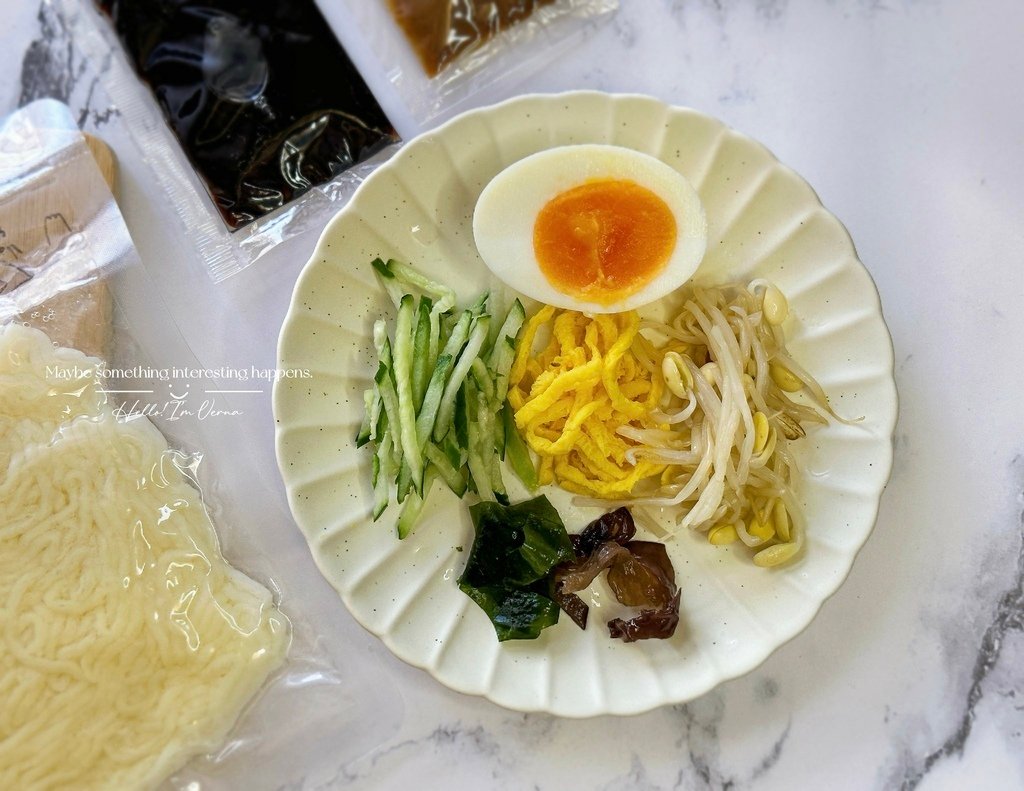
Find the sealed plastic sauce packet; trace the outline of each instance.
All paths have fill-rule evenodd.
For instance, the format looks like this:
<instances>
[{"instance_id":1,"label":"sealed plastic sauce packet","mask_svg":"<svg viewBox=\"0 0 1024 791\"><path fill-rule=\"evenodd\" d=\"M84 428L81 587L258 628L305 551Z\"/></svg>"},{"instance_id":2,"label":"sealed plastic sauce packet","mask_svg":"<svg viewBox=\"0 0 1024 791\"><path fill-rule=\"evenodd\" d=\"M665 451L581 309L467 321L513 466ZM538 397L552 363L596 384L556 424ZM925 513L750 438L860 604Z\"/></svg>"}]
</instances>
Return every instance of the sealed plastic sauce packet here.
<instances>
[{"instance_id":1,"label":"sealed plastic sauce packet","mask_svg":"<svg viewBox=\"0 0 1024 791\"><path fill-rule=\"evenodd\" d=\"M171 3L161 0L96 0L113 27L139 77L149 85L168 122L230 229L236 230L289 203L304 192L327 181L397 140L394 129L351 61L331 33L312 0L271 4L254 0L187 0Z\"/></svg>"},{"instance_id":2,"label":"sealed plastic sauce packet","mask_svg":"<svg viewBox=\"0 0 1024 791\"><path fill-rule=\"evenodd\" d=\"M96 84L110 99L216 283L243 270L286 239L323 227L368 175L400 147L399 135L410 137L467 107L482 91L524 79L561 54L587 30L611 17L618 0L349 0L294 0L288 3L170 2L163 0L45 0L88 61L107 64ZM439 32L424 39L416 35L422 24Z\"/></svg>"},{"instance_id":3,"label":"sealed plastic sauce packet","mask_svg":"<svg viewBox=\"0 0 1024 791\"><path fill-rule=\"evenodd\" d=\"M285 239L322 226L373 169L396 151L400 141L392 123L324 21L312 0L283 3L124 2L111 0L44 0L88 62L104 65L97 75L96 90L106 94L216 283L242 270Z\"/></svg>"},{"instance_id":4,"label":"sealed plastic sauce packet","mask_svg":"<svg viewBox=\"0 0 1024 791\"><path fill-rule=\"evenodd\" d=\"M468 108L473 98L483 91L523 81L566 52L585 32L610 19L618 7L618 0L342 0L322 5L324 13L365 73L385 74L390 89L398 98L398 108L388 103L389 111L401 132L407 124L421 130ZM370 83L383 99L385 88ZM354 29L358 35L345 35Z\"/></svg>"},{"instance_id":5,"label":"sealed plastic sauce packet","mask_svg":"<svg viewBox=\"0 0 1024 791\"><path fill-rule=\"evenodd\" d=\"M281 576L269 562L256 526L231 519L230 498L211 497L230 459L207 457L199 450L217 443L222 455L231 445L217 440L215 423L173 418L157 406L159 371L196 363L180 337L168 341L167 326L133 326L124 312L160 316L160 305L111 194L114 158L100 141L87 142L64 105L43 99L0 123L0 562L0 712L0 787L152 788L165 781L175 788L251 787L273 778L279 785L326 770L314 760L296 765L287 752L327 731L353 734L351 759L373 745L365 735L371 711L381 738L397 720L398 707L384 691L360 703L360 680L344 677L318 647L311 627L282 609ZM331 771L346 757L335 743ZM265 763L273 744L285 757Z\"/></svg>"}]
</instances>

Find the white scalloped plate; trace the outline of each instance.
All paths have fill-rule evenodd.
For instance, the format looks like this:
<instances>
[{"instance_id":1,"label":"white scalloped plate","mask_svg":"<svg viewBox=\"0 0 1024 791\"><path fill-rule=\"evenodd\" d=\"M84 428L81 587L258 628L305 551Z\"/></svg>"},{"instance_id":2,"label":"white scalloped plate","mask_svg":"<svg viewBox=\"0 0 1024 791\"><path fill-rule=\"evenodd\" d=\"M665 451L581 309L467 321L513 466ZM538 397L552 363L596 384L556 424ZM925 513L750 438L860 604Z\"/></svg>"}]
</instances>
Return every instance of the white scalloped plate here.
<instances>
[{"instance_id":1,"label":"white scalloped plate","mask_svg":"<svg viewBox=\"0 0 1024 791\"><path fill-rule=\"evenodd\" d=\"M841 223L821 205L812 189L761 145L708 116L643 97L581 92L561 95L527 96L468 113L411 142L368 179L345 209L331 221L297 283L279 343L280 367L312 370L312 380L279 380L274 390L278 457L292 509L319 567L360 623L379 636L398 657L429 672L447 686L519 710L541 710L565 716L638 713L666 703L687 701L757 666L775 649L806 627L827 597L838 588L871 530L892 462L891 438L897 411L892 348L876 290ZM603 624L609 608L594 607L585 633L565 617L536 640L498 644L487 617L456 587L473 537L467 510L450 492L435 490L413 535L404 541L395 539L393 506L377 524L370 521L369 451L353 447L365 390L375 369L370 330L374 318L393 313L368 264L376 256L406 259L455 288L465 301L488 287L497 288L474 249L471 222L475 199L494 174L525 156L552 146L585 142L611 143L650 153L682 171L698 189L709 220L709 250L697 277L707 282L768 276L788 295L793 317L787 325L792 353L818 378L841 413L865 418L855 426L829 425L795 445L804 475L798 484L809 527L807 549L796 563L766 572L697 536L681 536L669 545L682 591L682 624L673 639L627 644L610 640ZM573 507L564 492L547 492L572 532L594 515Z\"/></svg>"}]
</instances>

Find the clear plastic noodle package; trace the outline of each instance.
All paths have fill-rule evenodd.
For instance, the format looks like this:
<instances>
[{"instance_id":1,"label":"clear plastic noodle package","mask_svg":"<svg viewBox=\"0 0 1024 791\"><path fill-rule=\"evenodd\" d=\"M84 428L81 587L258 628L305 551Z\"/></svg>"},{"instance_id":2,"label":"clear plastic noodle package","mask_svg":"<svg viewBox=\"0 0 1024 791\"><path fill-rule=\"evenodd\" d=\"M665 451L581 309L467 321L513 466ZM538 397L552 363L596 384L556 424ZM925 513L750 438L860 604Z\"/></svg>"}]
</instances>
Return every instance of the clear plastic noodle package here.
<instances>
[{"instance_id":1,"label":"clear plastic noodle package","mask_svg":"<svg viewBox=\"0 0 1024 791\"><path fill-rule=\"evenodd\" d=\"M381 92L382 101L400 131L429 127L469 107L474 96L487 89L525 80L563 53L589 28L609 20L618 7L618 0L345 0L320 3L324 13L364 72L382 72L399 100L397 108Z\"/></svg>"},{"instance_id":2,"label":"clear plastic noodle package","mask_svg":"<svg viewBox=\"0 0 1024 791\"><path fill-rule=\"evenodd\" d=\"M282 785L317 772L318 767L272 758L275 747L318 738L323 731L381 733L397 723L399 708L384 692L372 703L375 729L365 723L371 705L360 707L357 680L344 678L318 649L310 626L280 610L282 595L255 530L219 518L226 510L211 497L210 463L200 451L215 436L200 421L161 422L157 411L138 407L145 380L132 373L156 365L143 350L147 331L137 333L123 318L119 300L156 302L111 193L113 159L103 145L78 133L67 107L46 99L26 107L0 125L0 511L0 768L0 788L29 788L173 788L254 787L270 777ZM333 771L372 745L364 735L329 756ZM169 350L177 362L188 361L187 348Z\"/></svg>"}]
</instances>

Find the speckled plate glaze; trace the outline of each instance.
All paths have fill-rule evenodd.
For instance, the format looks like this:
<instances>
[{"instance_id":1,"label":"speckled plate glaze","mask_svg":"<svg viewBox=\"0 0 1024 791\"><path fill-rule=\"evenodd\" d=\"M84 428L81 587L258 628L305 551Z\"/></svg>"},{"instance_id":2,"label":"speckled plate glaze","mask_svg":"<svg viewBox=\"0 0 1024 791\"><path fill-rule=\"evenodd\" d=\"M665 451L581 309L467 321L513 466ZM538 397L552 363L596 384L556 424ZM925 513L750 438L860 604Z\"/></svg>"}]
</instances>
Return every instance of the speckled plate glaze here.
<instances>
[{"instance_id":1,"label":"speckled plate glaze","mask_svg":"<svg viewBox=\"0 0 1024 791\"><path fill-rule=\"evenodd\" d=\"M805 628L828 596L840 586L873 526L892 460L891 438L897 411L891 343L874 286L841 222L824 209L810 186L759 144L710 117L643 97L581 92L561 95L527 96L468 113L411 142L364 183L350 203L329 224L297 283L279 343L279 365L312 371L312 379L280 380L274 390L278 458L292 509L319 567L355 617L398 656L460 692L482 695L505 707L577 717L641 712L663 704L686 701L756 667L775 649ZM584 633L566 617L536 640L499 644L485 615L456 587L473 537L467 510L449 491L435 490L413 535L401 542L394 535L395 506L376 523L370 521L369 451L353 445L362 411L362 394L375 370L370 331L373 319L394 313L368 265L376 255L408 260L470 299L486 288L498 288L474 249L471 221L476 198L494 174L523 157L552 146L585 142L608 143L644 151L679 169L697 188L708 216L710 248L697 277L706 283L768 276L788 294L792 315L786 327L792 352L820 381L841 413L865 418L854 426L831 424L793 445L802 468L799 490L809 527L807 549L797 561L779 570L759 570L733 548L713 548L703 536L682 535L669 545L682 591L682 625L673 639L628 645L609 639L604 623L611 613L601 590L592 595L591 625ZM597 512L574 508L565 492L547 491L572 532Z\"/></svg>"}]
</instances>

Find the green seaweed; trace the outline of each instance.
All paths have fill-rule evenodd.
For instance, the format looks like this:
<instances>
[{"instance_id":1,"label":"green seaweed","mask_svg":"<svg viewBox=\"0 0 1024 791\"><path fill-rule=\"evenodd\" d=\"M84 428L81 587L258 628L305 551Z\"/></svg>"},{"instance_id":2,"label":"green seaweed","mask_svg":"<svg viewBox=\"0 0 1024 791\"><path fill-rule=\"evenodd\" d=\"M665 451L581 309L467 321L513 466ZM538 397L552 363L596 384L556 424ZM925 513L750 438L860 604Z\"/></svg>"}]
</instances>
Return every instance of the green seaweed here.
<instances>
[{"instance_id":1,"label":"green seaweed","mask_svg":"<svg viewBox=\"0 0 1024 791\"><path fill-rule=\"evenodd\" d=\"M559 607L549 596L547 579L554 565L575 559L571 542L558 513L544 495L510 507L486 500L469 508L475 531L475 537L466 568L459 580L459 586L489 617L500 641L512 639L536 639L543 629L557 622Z\"/></svg>"}]
</instances>

